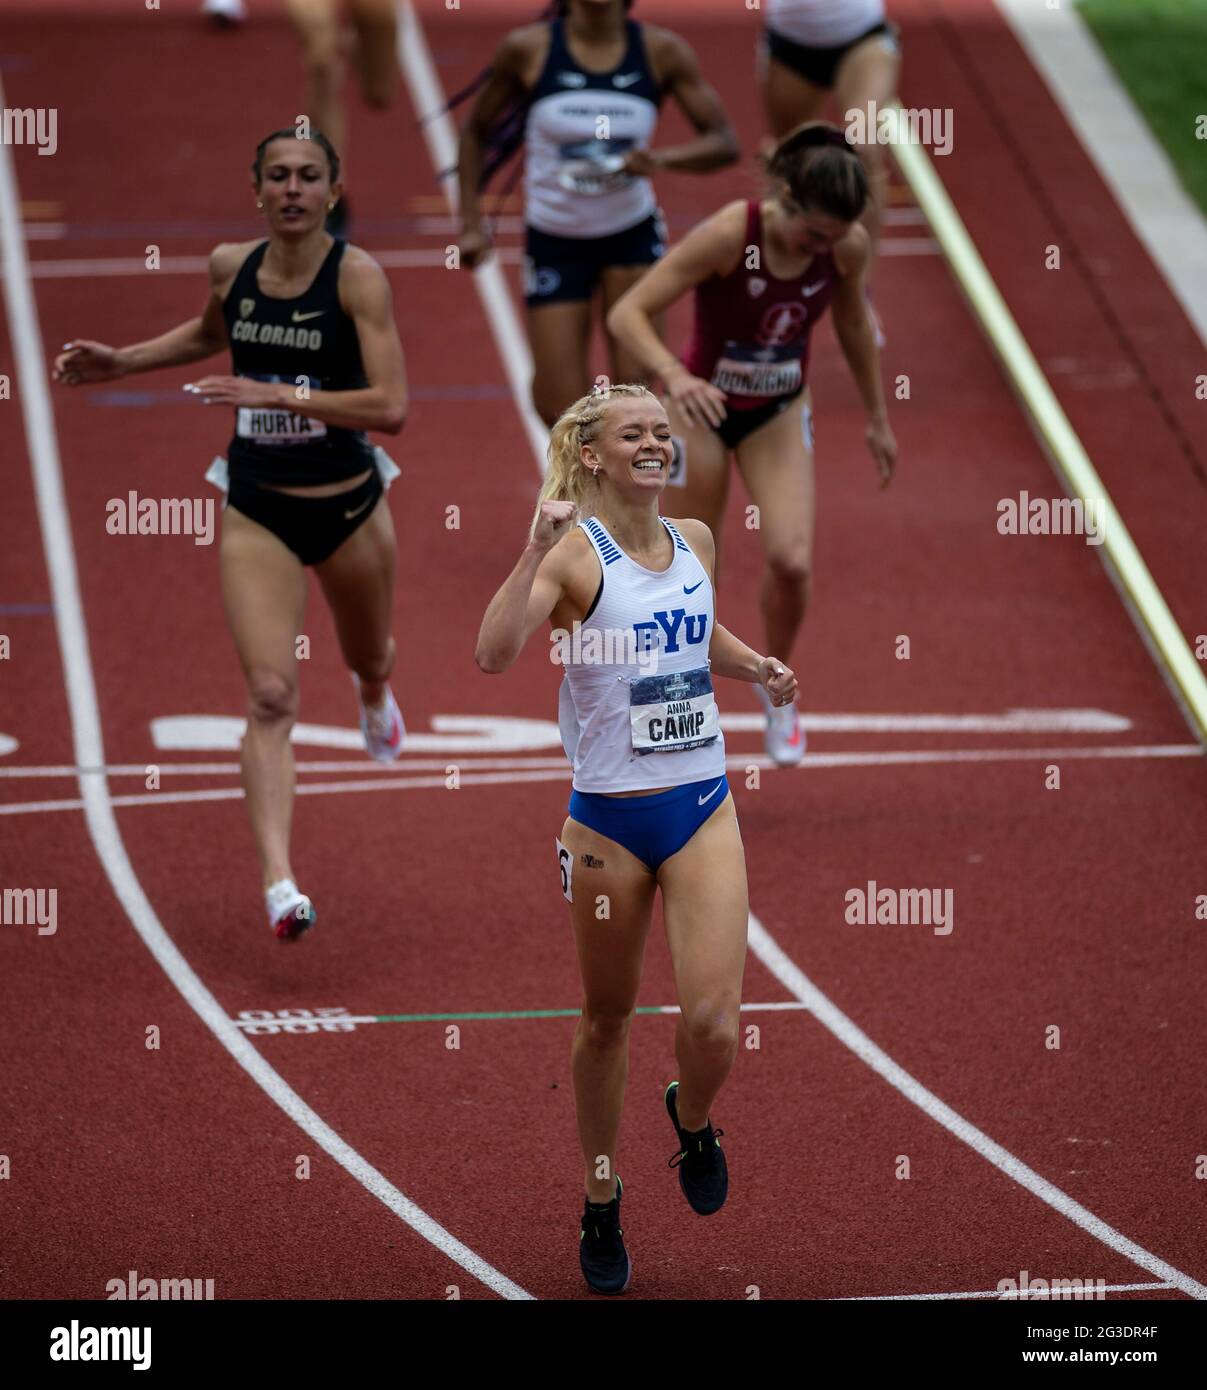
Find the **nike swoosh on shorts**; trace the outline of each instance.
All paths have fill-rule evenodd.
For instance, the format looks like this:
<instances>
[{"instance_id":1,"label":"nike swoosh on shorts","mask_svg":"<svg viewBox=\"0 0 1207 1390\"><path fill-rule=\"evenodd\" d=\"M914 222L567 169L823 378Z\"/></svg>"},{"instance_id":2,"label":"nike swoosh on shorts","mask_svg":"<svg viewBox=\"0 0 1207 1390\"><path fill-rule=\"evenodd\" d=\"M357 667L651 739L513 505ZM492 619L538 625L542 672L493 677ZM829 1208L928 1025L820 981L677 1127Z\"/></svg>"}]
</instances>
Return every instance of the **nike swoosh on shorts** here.
<instances>
[{"instance_id":1,"label":"nike swoosh on shorts","mask_svg":"<svg viewBox=\"0 0 1207 1390\"><path fill-rule=\"evenodd\" d=\"M698 805L703 805L712 798L721 787L724 784L722 779L706 796L698 797Z\"/></svg>"}]
</instances>

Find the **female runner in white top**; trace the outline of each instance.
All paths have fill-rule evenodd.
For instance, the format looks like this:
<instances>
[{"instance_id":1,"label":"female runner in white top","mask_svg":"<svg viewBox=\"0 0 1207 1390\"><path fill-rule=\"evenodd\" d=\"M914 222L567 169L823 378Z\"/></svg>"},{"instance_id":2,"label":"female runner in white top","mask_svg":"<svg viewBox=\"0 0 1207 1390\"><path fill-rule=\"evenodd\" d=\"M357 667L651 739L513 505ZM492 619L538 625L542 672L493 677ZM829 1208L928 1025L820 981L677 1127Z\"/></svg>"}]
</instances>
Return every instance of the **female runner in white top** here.
<instances>
[{"instance_id":1,"label":"female runner in white top","mask_svg":"<svg viewBox=\"0 0 1207 1390\"><path fill-rule=\"evenodd\" d=\"M897 30L886 18L884 0L764 0L765 31L760 35L758 53L760 78L769 133L775 142L802 123L822 118L829 93L833 93L837 110L834 119L860 151L868 170L870 199L862 220L872 239L873 255L880 237L888 188L888 171L884 148L875 138L877 123L866 121L869 103L878 111L894 101L900 70L900 50ZM864 119L853 123L848 113L860 112Z\"/></svg>"},{"instance_id":2,"label":"female runner in white top","mask_svg":"<svg viewBox=\"0 0 1207 1390\"><path fill-rule=\"evenodd\" d=\"M728 793L710 677L720 675L762 685L776 705L792 701L797 683L794 673L773 657L762 657L715 622L712 589L713 544L709 528L695 520L664 522L657 511L673 452L669 425L662 403L643 386L616 386L578 400L563 413L552 433L549 470L529 542L484 616L475 657L484 672L503 672L547 619L563 642L567 671L560 714L576 787L558 845L563 891L569 899L585 995L571 1058L587 1189L580 1257L589 1285L600 1292L622 1293L631 1271L618 1224L620 1192L614 1161L627 1069L628 1042L655 893L660 889L681 1014L675 1035L680 1081L667 1089L666 1105L677 1132L681 1187L696 1212L717 1211L727 1192L726 1166L708 1113L736 1058L747 921L745 860L732 797Z\"/></svg>"},{"instance_id":3,"label":"female runner in white top","mask_svg":"<svg viewBox=\"0 0 1207 1390\"><path fill-rule=\"evenodd\" d=\"M667 173L707 173L738 160L738 142L717 94L704 79L692 48L674 32L628 18L635 0L556 0L547 19L512 30L499 48L461 136L458 166L463 229L459 240L462 265L473 269L491 249L480 202L483 185L522 143L525 150L524 219L526 223L524 293L533 366L533 402L538 413L550 428L568 403L592 387L589 352L597 299L606 311L666 250L667 238L651 181ZM652 148L661 102L672 96L696 134L685 142ZM641 377L637 365L608 337L611 380L624 381Z\"/></svg>"}]
</instances>

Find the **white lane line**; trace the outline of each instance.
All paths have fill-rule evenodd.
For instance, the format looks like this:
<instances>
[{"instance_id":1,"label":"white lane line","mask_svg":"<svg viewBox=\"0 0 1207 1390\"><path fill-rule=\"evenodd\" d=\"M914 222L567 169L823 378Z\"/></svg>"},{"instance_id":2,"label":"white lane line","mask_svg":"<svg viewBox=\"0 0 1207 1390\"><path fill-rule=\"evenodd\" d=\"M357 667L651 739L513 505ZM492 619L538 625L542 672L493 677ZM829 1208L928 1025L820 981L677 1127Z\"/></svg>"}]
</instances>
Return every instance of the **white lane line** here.
<instances>
[{"instance_id":1,"label":"white lane line","mask_svg":"<svg viewBox=\"0 0 1207 1390\"><path fill-rule=\"evenodd\" d=\"M1204 748L1199 745L1152 745L1069 748L942 750L905 750L878 752L824 753L808 753L798 770L805 772L830 768L951 764L1028 761L1036 759L1059 761L1184 757L1204 757Z\"/></svg>"},{"instance_id":2,"label":"white lane line","mask_svg":"<svg viewBox=\"0 0 1207 1390\"><path fill-rule=\"evenodd\" d=\"M399 791L421 789L448 789L447 776L391 777L343 782L297 784L295 791L296 796L339 794L380 791ZM109 805L119 808L178 805L242 800L245 794L240 786L178 792L162 791L123 795L108 795ZM492 774L464 775L459 779L461 786L568 780L571 772L563 761L557 768ZM75 797L31 802L0 804L0 816L82 810L85 804ZM81 776L81 784L94 779L95 774Z\"/></svg>"},{"instance_id":3,"label":"white lane line","mask_svg":"<svg viewBox=\"0 0 1207 1390\"><path fill-rule=\"evenodd\" d=\"M860 732L883 733L910 732L1012 733L1057 732L1102 733L1124 732L1132 727L1132 722L1125 717L1101 710L1087 708L1049 709L1014 708L999 714L964 714L922 713L918 714L832 713L801 712L801 723L809 732ZM722 728L732 731L762 732L766 718L760 713L721 715Z\"/></svg>"},{"instance_id":4,"label":"white lane line","mask_svg":"<svg viewBox=\"0 0 1207 1390\"><path fill-rule=\"evenodd\" d=\"M1055 8L1027 0L997 0L997 5L1118 204L1196 330L1202 343L1207 346L1207 222L1183 187L1174 166L1073 4ZM1187 364L1187 385L1197 368ZM1189 111L1185 118L1189 123L1196 118Z\"/></svg>"},{"instance_id":5,"label":"white lane line","mask_svg":"<svg viewBox=\"0 0 1207 1390\"><path fill-rule=\"evenodd\" d=\"M965 733L1116 733L1128 731L1132 722L1121 716L1094 709L1012 709L1000 714L951 714L805 713L801 720L809 732L842 733L956 732ZM430 716L431 732L412 730L407 737L405 753L459 753L516 752L563 748L556 721L489 715L436 715ZM153 718L150 725L154 747L162 751L235 751L241 746L247 721L237 716L194 714ZM363 736L359 728L299 723L291 731L292 744L363 751ZM719 719L724 732L762 732L765 717L761 714L724 712Z\"/></svg>"},{"instance_id":6,"label":"white lane line","mask_svg":"<svg viewBox=\"0 0 1207 1390\"><path fill-rule=\"evenodd\" d=\"M284 1033L290 1036L313 1036L350 1031L335 1025L365 1025L383 1022L395 1023L401 1020L389 1015L355 1015L334 1014L323 1016L293 1017L235 1018L228 1020L236 1027L253 1035L270 1035ZM470 1013L435 1013L407 1021L437 1022L462 1020L474 1022L536 1022L555 1021L538 1015L506 1016L510 1011L498 1010L503 1017L479 1018ZM740 1012L804 1011L808 1006L798 1000L761 1003L740 1003ZM643 1010L636 1017L652 1017L660 1015L679 1015L680 1007L667 1005ZM569 1016L572 1010L566 1009L557 1012Z\"/></svg>"},{"instance_id":7,"label":"white lane line","mask_svg":"<svg viewBox=\"0 0 1207 1390\"><path fill-rule=\"evenodd\" d=\"M831 1301L944 1301L951 1300L992 1299L1004 1301L1043 1302L1064 1303L1068 1301L1090 1301L1064 1298L1059 1294L1050 1297L1025 1291L1021 1293L1002 1292L996 1289L987 1291L926 1293L871 1296L851 1296ZM1115 1293L1172 1289L1174 1285L1167 1282L1104 1285L1101 1293Z\"/></svg>"},{"instance_id":8,"label":"white lane line","mask_svg":"<svg viewBox=\"0 0 1207 1390\"><path fill-rule=\"evenodd\" d=\"M801 723L811 732L844 733L952 732L971 733L1111 733L1128 731L1133 725L1127 718L1095 709L1012 709L1003 714L802 714ZM402 764L412 769L437 770L447 761L412 759L410 753L457 753L459 766L478 766L553 765L561 756L543 759L501 758L497 764L467 756L490 751L505 754L561 748L560 732L553 721L508 717L435 715L431 716L432 733L409 731ZM245 731L245 720L232 716L194 715L164 717L151 720L152 739L157 751L237 751ZM292 744L362 751L363 737L359 729L298 723L291 732ZM165 764L151 759L145 764L112 765L102 770L111 775L145 776L153 765L163 774L238 772L238 764ZM0 765L0 776L74 776L85 770L68 765ZM765 716L752 713L721 713L720 724L725 733L761 732ZM384 770L358 760L297 763L298 771L373 771ZM17 750L17 741L0 734L0 757Z\"/></svg>"},{"instance_id":9,"label":"white lane line","mask_svg":"<svg viewBox=\"0 0 1207 1390\"><path fill-rule=\"evenodd\" d=\"M0 768L0 778L76 777L82 772L101 772L110 777L145 777L153 766L162 777L183 776L239 775L241 766L236 762L167 764L149 761L144 764L123 764L109 765L102 769L78 768L72 765L23 765ZM295 770L300 773L339 772L360 772L370 777L417 771L444 772L451 766L450 759L410 759L405 757L393 764L378 764L365 758L345 761L295 761ZM540 757L456 758L455 766L462 770L499 770L521 768L568 768L565 756Z\"/></svg>"},{"instance_id":10,"label":"white lane line","mask_svg":"<svg viewBox=\"0 0 1207 1390\"><path fill-rule=\"evenodd\" d=\"M788 775L840 768L1001 762L1204 758L1204 749L1197 744L1067 749L932 750L871 753L810 754L794 769L775 769ZM353 763L350 767L367 775L354 781L298 783L295 790L298 796L399 790L448 788L447 774L427 777L390 776L391 769L370 770ZM457 763L460 787L565 780L571 775L564 758L543 760L516 760L517 766L496 773L474 772L463 763ZM241 787L172 792L166 790L109 797L110 804L117 807L158 806L242 799ZM0 816L78 810L83 804L76 798L0 803ZM743 773L751 769L772 770L772 762L765 754L729 754L726 759L726 771ZM146 768L134 768L132 775L145 776ZM80 778L98 775L82 769ZM412 766L403 762L399 770Z\"/></svg>"},{"instance_id":11,"label":"white lane line","mask_svg":"<svg viewBox=\"0 0 1207 1390\"><path fill-rule=\"evenodd\" d=\"M1195 1299L1207 1299L1207 1287L1120 1233L969 1122L898 1065L824 995L787 956L752 912L749 919L749 948L789 993L806 1004L819 1021L839 1040L892 1087L1000 1171L1073 1223L1119 1254Z\"/></svg>"},{"instance_id":12,"label":"white lane line","mask_svg":"<svg viewBox=\"0 0 1207 1390\"><path fill-rule=\"evenodd\" d=\"M749 920L750 948L793 996L807 1002L821 1021L864 1061L920 1107L1014 1179L1069 1218L1146 1269L1198 1298L1207 1297L1207 1288L1119 1234L975 1128L919 1084L865 1036L802 974L751 912ZM420 51L432 84L422 109L435 110L445 105L420 28L408 0L402 0L402 12L408 21L407 44L413 50ZM522 413L527 391L518 391L513 378L513 394ZM533 443L539 469L545 470L544 448ZM435 149L432 157L438 171L452 160L440 163ZM491 321L498 341L499 330ZM484 300L489 315L492 306Z\"/></svg>"},{"instance_id":13,"label":"white lane line","mask_svg":"<svg viewBox=\"0 0 1207 1390\"><path fill-rule=\"evenodd\" d=\"M0 141L0 242L9 328L20 375L22 408L70 712L75 760L80 766L105 766L101 726L55 430L44 365L45 360L18 218L19 203L9 148ZM98 856L116 896L145 945L185 999L235 1061L289 1117L355 1179L417 1233L493 1291L508 1299L532 1298L423 1211L348 1144L295 1092L230 1022L216 999L195 973L161 925L132 867L117 825L104 775L81 775L80 787L87 826Z\"/></svg>"},{"instance_id":14,"label":"white lane line","mask_svg":"<svg viewBox=\"0 0 1207 1390\"><path fill-rule=\"evenodd\" d=\"M520 417L543 474L547 465L548 431L532 405L530 391L533 359L498 263L497 254L472 274ZM401 0L398 7L397 46L399 63L408 87L413 108L420 119L433 168L438 176L457 165L457 136L420 22L409 0ZM458 212L459 196L454 178L443 179L442 191L454 216Z\"/></svg>"},{"instance_id":15,"label":"white lane line","mask_svg":"<svg viewBox=\"0 0 1207 1390\"><path fill-rule=\"evenodd\" d=\"M146 276L148 268L145 259L138 257L112 258L99 257L36 260L28 263L30 277L36 280L47 279ZM386 269L428 269L445 266L445 254L443 248L423 249L369 249L369 253ZM204 256L163 257L156 270L157 275L198 275L208 272L209 258ZM521 264L521 249L514 247L502 247L495 253L504 264Z\"/></svg>"},{"instance_id":16,"label":"white lane line","mask_svg":"<svg viewBox=\"0 0 1207 1390\"><path fill-rule=\"evenodd\" d=\"M411 225L418 235L443 236L458 233L461 224L454 215L416 215ZM927 226L924 213L917 207L890 207L885 210L882 223L883 227L916 226ZM496 236L523 236L527 227L522 216L495 213L491 217L492 230ZM938 254L941 249L933 239L927 236L911 237L889 232L883 237L886 244L920 244ZM672 231L677 227L675 219L666 219ZM690 219L685 218L680 225L690 225Z\"/></svg>"},{"instance_id":17,"label":"white lane line","mask_svg":"<svg viewBox=\"0 0 1207 1390\"><path fill-rule=\"evenodd\" d=\"M137 257L97 257L93 258L55 258L36 260L29 263L31 278L35 280L52 279L141 277L146 275L148 268L145 259ZM384 269L429 269L446 266L444 249L380 249L365 247ZM928 238L884 239L878 254L890 256L940 255L941 249L938 242ZM163 257L155 272L160 275L198 275L208 272L209 257L195 256ZM522 248L517 246L496 246L492 254L499 264L521 265L523 257Z\"/></svg>"},{"instance_id":18,"label":"white lane line","mask_svg":"<svg viewBox=\"0 0 1207 1390\"><path fill-rule=\"evenodd\" d=\"M84 801L78 798L59 799L5 804L0 807L0 815L16 815L76 811L84 809Z\"/></svg>"},{"instance_id":19,"label":"white lane line","mask_svg":"<svg viewBox=\"0 0 1207 1390\"><path fill-rule=\"evenodd\" d=\"M22 225L26 242L41 241L78 240L88 234L89 224L27 222ZM410 226L416 234L426 236L446 236L459 230L460 223L453 215L415 215ZM903 226L926 226L926 219L921 210L914 206L888 207L883 214L884 228ZM494 213L491 218L495 235L522 235L526 229L522 216ZM885 241L910 240L886 232ZM31 262L31 268L36 279L38 262ZM438 204L444 199L434 197L429 203ZM931 242L937 252L939 248L937 243Z\"/></svg>"},{"instance_id":20,"label":"white lane line","mask_svg":"<svg viewBox=\"0 0 1207 1390\"><path fill-rule=\"evenodd\" d=\"M406 738L406 753L457 754L520 752L562 748L558 726L554 721L502 716L432 714L430 720L433 732L409 731ZM164 751L234 751L240 748L246 729L246 719L230 716L194 715L152 718L150 726L154 748ZM358 728L298 723L291 732L291 743L364 752L364 737Z\"/></svg>"}]
</instances>

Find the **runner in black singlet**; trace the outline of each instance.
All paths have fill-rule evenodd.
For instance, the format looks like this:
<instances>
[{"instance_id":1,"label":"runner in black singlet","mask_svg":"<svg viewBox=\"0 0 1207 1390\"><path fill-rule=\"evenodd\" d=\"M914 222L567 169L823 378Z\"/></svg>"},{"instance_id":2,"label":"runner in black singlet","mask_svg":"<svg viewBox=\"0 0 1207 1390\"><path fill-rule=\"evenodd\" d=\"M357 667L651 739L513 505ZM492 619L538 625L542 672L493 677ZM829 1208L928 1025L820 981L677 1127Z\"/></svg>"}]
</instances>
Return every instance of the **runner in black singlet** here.
<instances>
[{"instance_id":1,"label":"runner in black singlet","mask_svg":"<svg viewBox=\"0 0 1207 1390\"><path fill-rule=\"evenodd\" d=\"M202 314L152 340L119 348L81 339L69 343L55 362L55 379L72 386L203 360L230 346L235 375L205 377L185 387L207 403L235 407L235 429L226 460L216 460L207 477L229 492L221 529L220 566L224 607L249 689L248 724L242 747L243 781L263 872L269 921L279 939L293 939L314 922L313 904L296 886L288 852L295 772L289 740L297 709L297 636L302 630L307 587L304 567L313 565L335 620L343 656L358 685L366 747L381 762L400 753L405 729L388 683L396 652L390 626L395 564L394 530L382 487L398 470L366 440L365 429L398 434L405 416L407 394L402 351L394 324L390 289L383 271L365 252L326 235L323 218L340 193L338 156L323 136L301 141L288 129L267 137L257 149L252 180L270 232L266 241L218 246L210 257L210 296Z\"/></svg>"}]
</instances>

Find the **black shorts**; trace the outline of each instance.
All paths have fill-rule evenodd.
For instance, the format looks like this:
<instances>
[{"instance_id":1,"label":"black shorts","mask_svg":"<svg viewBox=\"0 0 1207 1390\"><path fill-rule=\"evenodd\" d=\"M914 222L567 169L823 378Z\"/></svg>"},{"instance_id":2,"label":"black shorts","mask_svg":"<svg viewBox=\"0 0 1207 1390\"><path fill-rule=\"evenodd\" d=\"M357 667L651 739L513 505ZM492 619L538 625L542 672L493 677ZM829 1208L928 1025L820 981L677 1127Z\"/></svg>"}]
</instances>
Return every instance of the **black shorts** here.
<instances>
[{"instance_id":1,"label":"black shorts","mask_svg":"<svg viewBox=\"0 0 1207 1390\"><path fill-rule=\"evenodd\" d=\"M571 238L547 234L531 227L527 228L524 267L524 298L529 307L591 299L605 268L651 264L665 254L667 247L666 229L660 212L656 212L632 228L599 238Z\"/></svg>"},{"instance_id":2,"label":"black shorts","mask_svg":"<svg viewBox=\"0 0 1207 1390\"><path fill-rule=\"evenodd\" d=\"M769 56L787 67L812 84L828 89L833 86L837 69L846 54L869 38L883 34L887 36L895 47L899 47L899 32L895 25L882 21L843 46L815 48L799 44L767 28L766 35Z\"/></svg>"},{"instance_id":3,"label":"black shorts","mask_svg":"<svg viewBox=\"0 0 1207 1390\"><path fill-rule=\"evenodd\" d=\"M807 409L802 391L750 409L740 410L729 410L721 425L712 427L729 449L734 450L755 431L786 409L802 406ZM802 421L807 447L812 447L811 423L809 418Z\"/></svg>"},{"instance_id":4,"label":"black shorts","mask_svg":"<svg viewBox=\"0 0 1207 1390\"><path fill-rule=\"evenodd\" d=\"M384 489L378 468L372 467L369 478L354 488L331 496L306 497L280 492L234 476L230 478L227 505L271 531L306 565L316 565L328 559L371 514Z\"/></svg>"}]
</instances>

